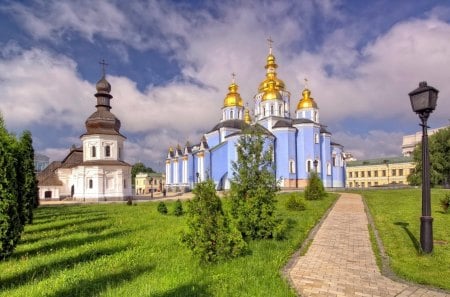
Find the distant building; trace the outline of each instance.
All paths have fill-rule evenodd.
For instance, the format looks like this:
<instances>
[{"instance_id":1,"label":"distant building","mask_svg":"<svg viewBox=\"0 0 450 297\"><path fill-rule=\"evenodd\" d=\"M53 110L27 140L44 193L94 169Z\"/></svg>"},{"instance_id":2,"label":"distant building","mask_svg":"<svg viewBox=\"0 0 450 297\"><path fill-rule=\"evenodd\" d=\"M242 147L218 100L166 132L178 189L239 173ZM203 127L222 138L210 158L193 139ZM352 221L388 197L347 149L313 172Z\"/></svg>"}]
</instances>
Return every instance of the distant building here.
<instances>
[{"instance_id":1,"label":"distant building","mask_svg":"<svg viewBox=\"0 0 450 297\"><path fill-rule=\"evenodd\" d=\"M347 162L346 172L347 180L346 186L349 188L363 188L390 185L408 185L407 179L408 175L414 172L415 164L411 157L403 157L396 157L375 159L356 161Z\"/></svg>"},{"instance_id":2,"label":"distant building","mask_svg":"<svg viewBox=\"0 0 450 297\"><path fill-rule=\"evenodd\" d=\"M161 173L138 173L135 178L135 194L138 195L150 194L152 191L155 192L161 192L162 190L165 186L165 175Z\"/></svg>"},{"instance_id":3,"label":"distant building","mask_svg":"<svg viewBox=\"0 0 450 297\"><path fill-rule=\"evenodd\" d=\"M70 197L76 200L90 201L125 200L132 195L131 174L131 166L123 161L125 136L120 133L121 122L110 111L110 100L114 97L110 96L111 86L104 76L96 84L97 93L94 95L97 99L96 110L85 122L86 131L81 137L82 147L72 147L68 155L61 161L52 162L47 168L38 174L39 199L60 199Z\"/></svg>"},{"instance_id":4,"label":"distant building","mask_svg":"<svg viewBox=\"0 0 450 297\"><path fill-rule=\"evenodd\" d=\"M402 154L405 156L411 156L417 144L421 143L422 139L422 131L420 131L413 134L403 136L402 149ZM444 129L450 127L450 126L443 126L445 127L441 127L433 129L429 129L428 132L428 136L432 135L442 129Z\"/></svg>"},{"instance_id":5,"label":"distant building","mask_svg":"<svg viewBox=\"0 0 450 297\"><path fill-rule=\"evenodd\" d=\"M44 170L49 164L49 157L45 155L36 153L34 156L34 162L35 172L40 172Z\"/></svg>"}]
</instances>

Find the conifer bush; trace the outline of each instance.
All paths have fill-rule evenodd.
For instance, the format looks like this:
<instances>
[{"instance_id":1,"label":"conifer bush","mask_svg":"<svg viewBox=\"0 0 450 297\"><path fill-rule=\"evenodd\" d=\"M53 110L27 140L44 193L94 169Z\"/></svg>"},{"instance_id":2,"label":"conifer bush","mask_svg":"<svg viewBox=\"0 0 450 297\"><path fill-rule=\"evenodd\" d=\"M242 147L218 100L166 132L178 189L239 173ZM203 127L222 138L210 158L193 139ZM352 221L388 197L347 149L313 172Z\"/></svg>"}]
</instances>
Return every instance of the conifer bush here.
<instances>
[{"instance_id":1,"label":"conifer bush","mask_svg":"<svg viewBox=\"0 0 450 297\"><path fill-rule=\"evenodd\" d=\"M446 196L444 198L440 199L440 203L444 213L448 213L450 206L450 194L446 194Z\"/></svg>"},{"instance_id":2,"label":"conifer bush","mask_svg":"<svg viewBox=\"0 0 450 297\"><path fill-rule=\"evenodd\" d=\"M178 198L174 205L174 209L173 214L176 216L182 216L184 212L183 209L181 201Z\"/></svg>"},{"instance_id":3,"label":"conifer bush","mask_svg":"<svg viewBox=\"0 0 450 297\"><path fill-rule=\"evenodd\" d=\"M166 213L167 215L168 211L166 204L162 201L160 202L159 203L157 207L158 212L165 215Z\"/></svg>"},{"instance_id":4,"label":"conifer bush","mask_svg":"<svg viewBox=\"0 0 450 297\"><path fill-rule=\"evenodd\" d=\"M316 200L324 198L327 195L324 188L323 184L321 180L316 172L311 172L308 179L308 183L306 188L305 189L305 199L308 200Z\"/></svg>"},{"instance_id":5,"label":"conifer bush","mask_svg":"<svg viewBox=\"0 0 450 297\"><path fill-rule=\"evenodd\" d=\"M288 210L297 211L301 211L306 209L306 206L304 201L300 199L296 193L291 193L289 196L288 200L286 201L286 205L285 205Z\"/></svg>"},{"instance_id":6,"label":"conifer bush","mask_svg":"<svg viewBox=\"0 0 450 297\"><path fill-rule=\"evenodd\" d=\"M239 231L231 225L227 215L224 213L221 202L216 193L214 184L211 179L197 184L193 191L195 197L188 202L188 208L187 213L189 230L183 234L182 240L192 251L195 255L199 257L201 263L212 263L239 256L245 253L247 249L247 245Z\"/></svg>"}]
</instances>

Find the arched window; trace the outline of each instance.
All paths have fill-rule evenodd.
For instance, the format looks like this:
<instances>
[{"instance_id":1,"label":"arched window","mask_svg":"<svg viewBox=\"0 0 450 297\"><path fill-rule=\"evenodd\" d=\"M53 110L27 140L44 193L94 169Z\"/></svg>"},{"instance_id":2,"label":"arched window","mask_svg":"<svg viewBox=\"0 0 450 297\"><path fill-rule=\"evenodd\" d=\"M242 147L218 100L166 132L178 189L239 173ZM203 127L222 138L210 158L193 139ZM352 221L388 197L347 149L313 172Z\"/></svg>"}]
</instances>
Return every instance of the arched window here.
<instances>
[{"instance_id":1,"label":"arched window","mask_svg":"<svg viewBox=\"0 0 450 297\"><path fill-rule=\"evenodd\" d=\"M331 168L331 164L329 163L327 163L327 175L331 175L332 173Z\"/></svg>"},{"instance_id":2,"label":"arched window","mask_svg":"<svg viewBox=\"0 0 450 297\"><path fill-rule=\"evenodd\" d=\"M290 160L289 163L289 173L295 173L295 162L294 160Z\"/></svg>"},{"instance_id":3,"label":"arched window","mask_svg":"<svg viewBox=\"0 0 450 297\"><path fill-rule=\"evenodd\" d=\"M96 148L97 147L93 146L91 148L91 157L94 157L92 158L96 157Z\"/></svg>"},{"instance_id":4,"label":"arched window","mask_svg":"<svg viewBox=\"0 0 450 297\"><path fill-rule=\"evenodd\" d=\"M89 179L88 183L89 189L92 189L93 187L93 180L91 179Z\"/></svg>"},{"instance_id":5,"label":"arched window","mask_svg":"<svg viewBox=\"0 0 450 297\"><path fill-rule=\"evenodd\" d=\"M106 157L110 157L111 156L111 152L110 145L106 145L105 148L105 155Z\"/></svg>"},{"instance_id":6,"label":"arched window","mask_svg":"<svg viewBox=\"0 0 450 297\"><path fill-rule=\"evenodd\" d=\"M334 153L332 156L332 163L335 168L337 165L337 161L336 156Z\"/></svg>"},{"instance_id":7,"label":"arched window","mask_svg":"<svg viewBox=\"0 0 450 297\"><path fill-rule=\"evenodd\" d=\"M271 105L270 108L270 115L274 115L274 105Z\"/></svg>"},{"instance_id":8,"label":"arched window","mask_svg":"<svg viewBox=\"0 0 450 297\"><path fill-rule=\"evenodd\" d=\"M308 173L311 172L311 164L312 166L311 162L312 164L311 160L307 160L306 166L306 170Z\"/></svg>"},{"instance_id":9,"label":"arched window","mask_svg":"<svg viewBox=\"0 0 450 297\"><path fill-rule=\"evenodd\" d=\"M317 111L314 111L313 114L313 121L316 122L317 122Z\"/></svg>"},{"instance_id":10,"label":"arched window","mask_svg":"<svg viewBox=\"0 0 450 297\"><path fill-rule=\"evenodd\" d=\"M230 119L233 119L234 114L232 110L230 112Z\"/></svg>"},{"instance_id":11,"label":"arched window","mask_svg":"<svg viewBox=\"0 0 450 297\"><path fill-rule=\"evenodd\" d=\"M319 142L319 136L316 132L314 136L315 139L315 143L318 144Z\"/></svg>"},{"instance_id":12,"label":"arched window","mask_svg":"<svg viewBox=\"0 0 450 297\"><path fill-rule=\"evenodd\" d=\"M264 116L268 115L267 114L267 109L268 108L264 107Z\"/></svg>"},{"instance_id":13,"label":"arched window","mask_svg":"<svg viewBox=\"0 0 450 297\"><path fill-rule=\"evenodd\" d=\"M278 114L280 117L282 114L282 105L279 105L279 109Z\"/></svg>"}]
</instances>

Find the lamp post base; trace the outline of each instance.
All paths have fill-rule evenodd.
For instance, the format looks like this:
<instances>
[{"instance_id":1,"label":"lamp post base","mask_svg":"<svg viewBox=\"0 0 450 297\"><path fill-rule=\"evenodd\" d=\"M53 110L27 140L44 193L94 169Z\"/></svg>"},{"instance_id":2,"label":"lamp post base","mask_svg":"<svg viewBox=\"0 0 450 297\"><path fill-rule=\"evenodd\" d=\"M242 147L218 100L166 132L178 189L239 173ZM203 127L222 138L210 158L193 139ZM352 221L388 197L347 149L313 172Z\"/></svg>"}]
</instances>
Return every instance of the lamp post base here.
<instances>
[{"instance_id":1,"label":"lamp post base","mask_svg":"<svg viewBox=\"0 0 450 297\"><path fill-rule=\"evenodd\" d=\"M430 216L421 216L420 236L420 240L422 251L427 254L432 252L433 248L433 230L432 226L433 218Z\"/></svg>"}]
</instances>

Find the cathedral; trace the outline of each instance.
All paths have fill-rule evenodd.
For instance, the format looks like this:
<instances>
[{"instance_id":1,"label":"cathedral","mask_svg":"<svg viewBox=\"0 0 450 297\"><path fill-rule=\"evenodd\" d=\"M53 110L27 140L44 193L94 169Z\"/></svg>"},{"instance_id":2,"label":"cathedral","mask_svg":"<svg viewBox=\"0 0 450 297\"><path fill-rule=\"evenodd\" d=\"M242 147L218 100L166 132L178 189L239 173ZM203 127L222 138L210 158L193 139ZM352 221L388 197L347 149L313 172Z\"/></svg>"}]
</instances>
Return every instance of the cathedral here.
<instances>
[{"instance_id":1,"label":"cathedral","mask_svg":"<svg viewBox=\"0 0 450 297\"><path fill-rule=\"evenodd\" d=\"M84 201L102 201L125 200L132 195L131 172L131 166L123 161L125 136L120 133L121 122L111 112L110 100L114 97L110 94L112 85L106 80L103 70L103 75L96 85L97 92L95 96L97 100L96 110L85 122L86 131L81 137L82 147L73 146L67 156L61 161L54 161L44 170L38 174L39 199L62 199L69 198Z\"/></svg>"},{"instance_id":2,"label":"cathedral","mask_svg":"<svg viewBox=\"0 0 450 297\"><path fill-rule=\"evenodd\" d=\"M245 127L251 125L255 125L264 132L274 149L274 157L277 179L280 183L280 188L302 188L306 186L310 171L316 171L322 180L325 187L345 187L345 161L343 157L343 146L331 141L331 133L320 122L318 103L311 96L311 92L306 85L299 100L293 118L290 112L290 94L282 80L277 77L277 64L270 45L265 67L266 71L265 79L258 86L258 91L254 97L254 110L252 119L249 110L245 108L234 77L229 87L229 91L223 102L222 111L222 119L209 131L202 136L198 144L192 145L188 142L184 147L178 146L169 148L166 163L166 186L168 190L179 191L186 191L192 189L196 183L209 178L214 181L218 190L230 189L230 181L233 177L232 163L237 160L236 145Z\"/></svg>"}]
</instances>

